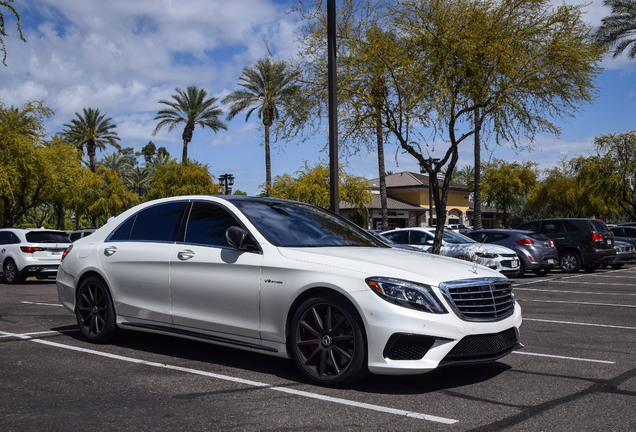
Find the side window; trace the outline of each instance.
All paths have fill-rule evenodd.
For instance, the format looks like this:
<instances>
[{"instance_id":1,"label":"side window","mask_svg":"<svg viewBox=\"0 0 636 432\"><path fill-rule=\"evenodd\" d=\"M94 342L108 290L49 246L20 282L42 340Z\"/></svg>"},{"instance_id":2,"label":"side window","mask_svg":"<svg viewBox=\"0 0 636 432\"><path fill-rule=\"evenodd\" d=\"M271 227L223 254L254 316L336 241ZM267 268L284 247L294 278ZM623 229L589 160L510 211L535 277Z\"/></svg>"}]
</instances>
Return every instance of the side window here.
<instances>
[{"instance_id":1,"label":"side window","mask_svg":"<svg viewBox=\"0 0 636 432\"><path fill-rule=\"evenodd\" d=\"M418 231L411 231L410 234L410 244L421 245L426 245L426 241L430 238L428 234L424 232Z\"/></svg>"},{"instance_id":2,"label":"side window","mask_svg":"<svg viewBox=\"0 0 636 432\"><path fill-rule=\"evenodd\" d=\"M623 228L617 227L613 228L611 228L612 233L616 236L622 237L623 235L624 237L624 232Z\"/></svg>"},{"instance_id":3,"label":"side window","mask_svg":"<svg viewBox=\"0 0 636 432\"><path fill-rule=\"evenodd\" d=\"M565 229L564 230L564 231L569 232L580 232L580 231L579 227L575 224L571 222L567 221L566 220L563 224Z\"/></svg>"},{"instance_id":4,"label":"side window","mask_svg":"<svg viewBox=\"0 0 636 432\"><path fill-rule=\"evenodd\" d=\"M477 242L483 243L488 241L488 235L485 233L475 233L468 236L471 238Z\"/></svg>"},{"instance_id":5,"label":"side window","mask_svg":"<svg viewBox=\"0 0 636 432\"><path fill-rule=\"evenodd\" d=\"M228 211L221 207L215 204L202 202L195 202L190 213L186 229L185 242L189 243L205 245L231 247L226 239L225 234L228 228L232 226L241 226Z\"/></svg>"},{"instance_id":6,"label":"side window","mask_svg":"<svg viewBox=\"0 0 636 432\"><path fill-rule=\"evenodd\" d=\"M558 233L565 232L565 227L563 222L561 221L548 221L543 223L543 231L548 234Z\"/></svg>"},{"instance_id":7,"label":"side window","mask_svg":"<svg viewBox=\"0 0 636 432\"><path fill-rule=\"evenodd\" d=\"M516 229L525 230L537 232L540 231L540 222L538 221L534 221L532 222L528 222L523 224L518 227Z\"/></svg>"},{"instance_id":8,"label":"side window","mask_svg":"<svg viewBox=\"0 0 636 432\"><path fill-rule=\"evenodd\" d=\"M623 235L627 237L636 237L636 228L629 228L627 227L622 229L625 231Z\"/></svg>"},{"instance_id":9,"label":"side window","mask_svg":"<svg viewBox=\"0 0 636 432\"><path fill-rule=\"evenodd\" d=\"M136 214L128 219L113 232L109 238L109 240L114 241L127 241L130 237L130 232L135 220Z\"/></svg>"},{"instance_id":10,"label":"side window","mask_svg":"<svg viewBox=\"0 0 636 432\"><path fill-rule=\"evenodd\" d=\"M186 202L173 202L157 205L143 210L137 214L131 231L129 240L134 241L154 241L165 242L176 241L179 229L179 224Z\"/></svg>"},{"instance_id":11,"label":"side window","mask_svg":"<svg viewBox=\"0 0 636 432\"><path fill-rule=\"evenodd\" d=\"M505 234L497 233L492 235L491 242L495 242L504 240L510 236L507 234Z\"/></svg>"},{"instance_id":12,"label":"side window","mask_svg":"<svg viewBox=\"0 0 636 432\"><path fill-rule=\"evenodd\" d=\"M2 245L11 243L11 237L10 235L11 233L7 231L3 231L5 232L0 232L0 244Z\"/></svg>"},{"instance_id":13,"label":"side window","mask_svg":"<svg viewBox=\"0 0 636 432\"><path fill-rule=\"evenodd\" d=\"M408 231L399 231L395 232L391 232L383 234L386 238L387 238L398 244L408 244Z\"/></svg>"}]
</instances>

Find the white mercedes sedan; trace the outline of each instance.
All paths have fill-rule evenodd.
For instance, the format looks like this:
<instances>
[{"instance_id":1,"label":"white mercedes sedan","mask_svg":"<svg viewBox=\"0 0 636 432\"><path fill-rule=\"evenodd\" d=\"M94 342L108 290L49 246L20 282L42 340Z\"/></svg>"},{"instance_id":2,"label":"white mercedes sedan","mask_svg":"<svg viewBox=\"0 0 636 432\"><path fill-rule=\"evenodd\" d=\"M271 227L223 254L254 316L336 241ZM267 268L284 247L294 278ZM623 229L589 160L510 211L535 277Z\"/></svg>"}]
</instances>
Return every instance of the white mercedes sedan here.
<instances>
[{"instance_id":1,"label":"white mercedes sedan","mask_svg":"<svg viewBox=\"0 0 636 432\"><path fill-rule=\"evenodd\" d=\"M521 311L513 296L510 282L501 274L486 267L451 258L392 248L344 219L317 207L292 201L232 196L182 196L147 202L116 216L92 235L78 240L66 250L56 278L60 302L75 314L83 337L98 344L110 341L120 328L184 337L290 358L308 381L327 386L341 386L353 382L368 371L379 374L419 374L445 365L494 361L521 347L519 340Z\"/></svg>"}]
</instances>

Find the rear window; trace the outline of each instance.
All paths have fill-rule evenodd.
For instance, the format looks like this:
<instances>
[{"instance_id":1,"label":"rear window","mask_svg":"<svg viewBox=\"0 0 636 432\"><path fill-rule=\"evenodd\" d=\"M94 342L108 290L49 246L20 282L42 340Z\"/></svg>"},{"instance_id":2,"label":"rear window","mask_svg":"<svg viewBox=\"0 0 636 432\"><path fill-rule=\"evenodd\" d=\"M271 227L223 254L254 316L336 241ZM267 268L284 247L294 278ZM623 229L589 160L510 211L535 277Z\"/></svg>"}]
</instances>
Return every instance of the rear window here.
<instances>
[{"instance_id":1,"label":"rear window","mask_svg":"<svg viewBox=\"0 0 636 432\"><path fill-rule=\"evenodd\" d=\"M39 232L33 231L25 234L26 240L30 243L71 243L70 239L65 233L61 232Z\"/></svg>"},{"instance_id":2,"label":"rear window","mask_svg":"<svg viewBox=\"0 0 636 432\"><path fill-rule=\"evenodd\" d=\"M606 225L602 221L598 220L590 220L589 222L591 227L593 231L598 232L608 232L608 229Z\"/></svg>"}]
</instances>

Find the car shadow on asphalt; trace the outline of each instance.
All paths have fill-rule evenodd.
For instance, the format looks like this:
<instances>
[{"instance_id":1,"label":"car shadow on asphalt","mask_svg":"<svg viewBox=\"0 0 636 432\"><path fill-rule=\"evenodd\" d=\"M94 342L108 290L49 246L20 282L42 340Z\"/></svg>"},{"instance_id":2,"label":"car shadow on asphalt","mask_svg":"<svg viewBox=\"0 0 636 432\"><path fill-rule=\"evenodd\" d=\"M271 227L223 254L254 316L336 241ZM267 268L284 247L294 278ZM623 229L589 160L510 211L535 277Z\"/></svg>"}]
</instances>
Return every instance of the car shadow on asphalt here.
<instances>
[{"instance_id":1,"label":"car shadow on asphalt","mask_svg":"<svg viewBox=\"0 0 636 432\"><path fill-rule=\"evenodd\" d=\"M149 354L173 358L175 363L183 365L183 361L202 363L209 366L188 366L194 368L200 368L219 374L229 373L221 369L229 368L243 370L248 373L256 373L274 376L293 383L277 383L271 385L291 387L298 385L310 385L297 370L292 360L249 351L170 336L150 333L120 330L113 342L100 346L109 347L106 351L126 356L135 356L124 352L120 349L139 351ZM421 375L393 376L366 374L365 378L345 388L351 390L376 394L418 394L429 393L471 385L489 380L511 369L505 362L499 361L493 363L444 367ZM53 329L81 342L86 343L76 326L66 326ZM146 359L150 361L169 362L165 359ZM99 350L99 345L92 345L93 349Z\"/></svg>"}]
</instances>

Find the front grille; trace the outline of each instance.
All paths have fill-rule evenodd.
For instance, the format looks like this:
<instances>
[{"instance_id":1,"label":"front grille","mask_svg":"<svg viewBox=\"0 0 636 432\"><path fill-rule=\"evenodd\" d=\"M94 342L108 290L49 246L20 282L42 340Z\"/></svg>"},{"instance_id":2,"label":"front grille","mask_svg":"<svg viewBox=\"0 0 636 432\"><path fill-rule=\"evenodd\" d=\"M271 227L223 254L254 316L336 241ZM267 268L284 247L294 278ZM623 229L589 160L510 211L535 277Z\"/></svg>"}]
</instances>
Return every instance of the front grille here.
<instances>
[{"instance_id":1,"label":"front grille","mask_svg":"<svg viewBox=\"0 0 636 432\"><path fill-rule=\"evenodd\" d=\"M442 292L460 318L469 321L495 321L500 320L512 314L514 310L514 299L510 281L504 278L476 278L464 280L445 282L439 285Z\"/></svg>"},{"instance_id":2,"label":"front grille","mask_svg":"<svg viewBox=\"0 0 636 432\"><path fill-rule=\"evenodd\" d=\"M473 362L492 360L504 356L513 350L521 347L519 341L518 332L514 327L500 333L494 334L475 335L467 336L460 340L450 352L446 356L440 364L447 364Z\"/></svg>"}]
</instances>

